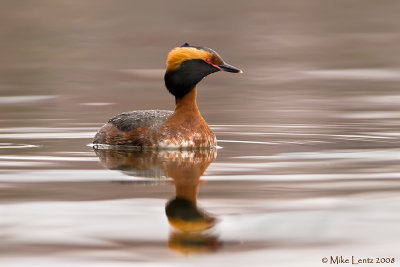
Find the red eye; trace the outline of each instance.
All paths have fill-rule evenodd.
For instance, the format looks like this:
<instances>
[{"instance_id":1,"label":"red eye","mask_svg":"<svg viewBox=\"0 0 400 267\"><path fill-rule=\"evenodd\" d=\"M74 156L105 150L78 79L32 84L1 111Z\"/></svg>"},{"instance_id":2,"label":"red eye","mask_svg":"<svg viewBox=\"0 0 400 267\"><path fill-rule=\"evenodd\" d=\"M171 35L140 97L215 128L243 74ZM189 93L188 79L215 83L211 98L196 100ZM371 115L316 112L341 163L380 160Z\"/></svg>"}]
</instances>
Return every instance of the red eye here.
<instances>
[{"instance_id":1,"label":"red eye","mask_svg":"<svg viewBox=\"0 0 400 267\"><path fill-rule=\"evenodd\" d=\"M205 61L209 64L211 64L212 63L211 58L206 58Z\"/></svg>"}]
</instances>

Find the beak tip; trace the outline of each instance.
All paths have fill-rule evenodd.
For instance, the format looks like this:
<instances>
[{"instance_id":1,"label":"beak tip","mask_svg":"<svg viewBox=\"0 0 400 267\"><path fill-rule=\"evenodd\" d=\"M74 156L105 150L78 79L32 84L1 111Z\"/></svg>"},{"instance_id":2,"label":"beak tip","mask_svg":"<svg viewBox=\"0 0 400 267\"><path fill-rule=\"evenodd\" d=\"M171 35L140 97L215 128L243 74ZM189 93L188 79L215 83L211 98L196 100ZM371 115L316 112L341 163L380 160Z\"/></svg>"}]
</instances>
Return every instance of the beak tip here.
<instances>
[{"instance_id":1,"label":"beak tip","mask_svg":"<svg viewBox=\"0 0 400 267\"><path fill-rule=\"evenodd\" d=\"M225 72L238 73L243 73L243 71L235 67L225 63L225 64L220 65L218 66L220 70L227 71Z\"/></svg>"}]
</instances>

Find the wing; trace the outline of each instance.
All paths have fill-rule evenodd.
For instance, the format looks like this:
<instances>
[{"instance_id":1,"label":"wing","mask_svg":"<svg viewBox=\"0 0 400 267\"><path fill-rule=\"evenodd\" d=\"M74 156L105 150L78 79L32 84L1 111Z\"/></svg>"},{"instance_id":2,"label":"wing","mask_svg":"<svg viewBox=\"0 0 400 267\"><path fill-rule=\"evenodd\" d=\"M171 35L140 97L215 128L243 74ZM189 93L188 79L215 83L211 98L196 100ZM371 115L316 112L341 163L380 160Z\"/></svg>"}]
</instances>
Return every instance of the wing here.
<instances>
[{"instance_id":1,"label":"wing","mask_svg":"<svg viewBox=\"0 0 400 267\"><path fill-rule=\"evenodd\" d=\"M96 144L122 145L145 146L153 146L155 141L155 136L158 130L168 119L173 113L172 111L158 110L146 110L144 111L134 111L122 113L112 118L99 130L94 138L93 143Z\"/></svg>"},{"instance_id":2,"label":"wing","mask_svg":"<svg viewBox=\"0 0 400 267\"><path fill-rule=\"evenodd\" d=\"M137 111L125 112L120 114L110 119L108 122L114 125L120 130L125 132L133 130L137 128L149 128L153 130L158 130L168 119L173 113L173 111L161 110L143 110Z\"/></svg>"}]
</instances>

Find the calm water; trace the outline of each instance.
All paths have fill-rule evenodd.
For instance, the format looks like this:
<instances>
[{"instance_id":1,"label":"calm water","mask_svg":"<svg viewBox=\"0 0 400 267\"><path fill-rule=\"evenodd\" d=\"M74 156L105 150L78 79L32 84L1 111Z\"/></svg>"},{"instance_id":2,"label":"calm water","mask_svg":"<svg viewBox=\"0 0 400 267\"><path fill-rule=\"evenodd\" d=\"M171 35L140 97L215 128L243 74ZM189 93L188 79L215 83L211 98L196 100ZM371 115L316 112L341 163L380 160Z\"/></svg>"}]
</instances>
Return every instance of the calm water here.
<instances>
[{"instance_id":1,"label":"calm water","mask_svg":"<svg viewBox=\"0 0 400 267\"><path fill-rule=\"evenodd\" d=\"M392 267L400 263L398 248L400 236L400 113L399 2L387 1L383 4L372 1L269 1L234 3L227 1L199 1L195 2L155 1L140 5L132 1L61 1L1 1L0 22L0 266L244 266L324 266L322 259L337 256L363 258L387 257L396 259ZM244 75L218 73L206 78L199 86L198 104L203 115L217 135L220 147L214 151L179 152L95 151L89 145L96 131L107 119L120 112L138 109L173 109L174 101L162 84L163 70L168 50L185 42L208 46L219 52L227 62L244 70Z\"/></svg>"}]
</instances>

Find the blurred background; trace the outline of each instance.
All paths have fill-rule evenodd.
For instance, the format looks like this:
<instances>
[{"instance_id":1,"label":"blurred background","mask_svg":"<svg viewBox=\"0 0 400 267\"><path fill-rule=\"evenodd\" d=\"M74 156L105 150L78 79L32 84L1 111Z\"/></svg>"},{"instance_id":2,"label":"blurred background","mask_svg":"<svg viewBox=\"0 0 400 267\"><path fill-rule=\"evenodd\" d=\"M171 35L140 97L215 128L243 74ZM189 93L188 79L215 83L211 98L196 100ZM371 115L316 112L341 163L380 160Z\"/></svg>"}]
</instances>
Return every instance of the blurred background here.
<instances>
[{"instance_id":1,"label":"blurred background","mask_svg":"<svg viewBox=\"0 0 400 267\"><path fill-rule=\"evenodd\" d=\"M285 266L321 266L323 256L348 254L363 257L395 257L398 239L400 176L400 95L399 91L400 71L400 5L399 1L347 0L330 1L314 0L282 1L159 1L98 0L66 1L0 0L0 260L10 267L32 263L54 265L78 263L118 266L145 263L156 266L218 263ZM175 244L164 211L165 202L175 195L171 180L158 178L143 180L102 162L89 146L97 129L111 117L124 111L146 109L174 109L174 99L164 87L163 76L168 50L186 43L213 48L229 63L243 70L243 74L218 73L205 78L198 87L198 104L201 112L216 134L220 145L217 158L206 171L206 183L200 186L199 205L212 213L217 222L209 237L185 237L183 244L201 239L203 244L212 243L213 254L185 258L170 252L167 244Z\"/></svg>"},{"instance_id":2,"label":"blurred background","mask_svg":"<svg viewBox=\"0 0 400 267\"><path fill-rule=\"evenodd\" d=\"M210 47L219 52L226 61L243 69L245 73L241 76L225 73L207 77L207 81L199 86L199 106L210 123L240 122L263 123L284 119L290 122L310 121L310 115L325 120L332 119L333 113L346 112L351 108L358 115L372 103L350 98L360 96L387 96L397 89L399 58L398 14L400 6L395 0L379 4L374 1L337 1L330 3L323 1L257 1L243 2L183 1L116 1L112 3L108 1L27 1L19 2L2 0L0 35L1 39L0 92L3 97L1 114L7 118L21 119L20 112L29 113L32 119L39 112L46 113L49 119L73 118L87 122L100 122L120 111L139 109L173 109L173 100L164 88L162 80L166 57L169 50L186 42ZM39 104L32 110L22 104L24 96L32 96Z\"/></svg>"}]
</instances>

